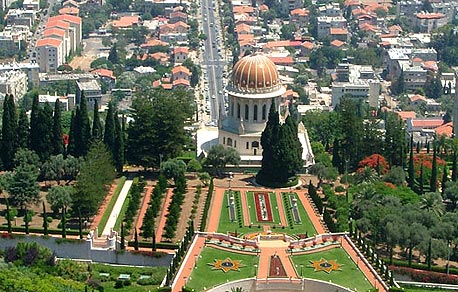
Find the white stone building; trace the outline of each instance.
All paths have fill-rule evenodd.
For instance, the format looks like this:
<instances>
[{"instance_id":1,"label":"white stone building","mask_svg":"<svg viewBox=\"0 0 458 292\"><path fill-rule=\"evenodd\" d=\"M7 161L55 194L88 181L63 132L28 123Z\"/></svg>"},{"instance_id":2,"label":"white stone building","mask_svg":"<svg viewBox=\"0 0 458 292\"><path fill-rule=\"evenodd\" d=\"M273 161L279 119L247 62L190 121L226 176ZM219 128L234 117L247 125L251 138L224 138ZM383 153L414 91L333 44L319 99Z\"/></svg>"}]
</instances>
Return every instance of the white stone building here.
<instances>
[{"instance_id":1,"label":"white stone building","mask_svg":"<svg viewBox=\"0 0 458 292\"><path fill-rule=\"evenodd\" d=\"M238 61L233 68L232 75L226 89L228 96L228 115L219 121L219 133L218 142L225 147L231 147L237 150L241 156L242 164L260 164L262 159L261 135L268 119L268 113L273 101L279 109L281 102L281 96L286 90L282 84L275 64L267 57L261 54L254 54L245 57ZM300 122L298 135L302 145L302 157L306 166L314 163L314 159L306 130Z\"/></svg>"},{"instance_id":2,"label":"white stone building","mask_svg":"<svg viewBox=\"0 0 458 292\"><path fill-rule=\"evenodd\" d=\"M3 101L5 95L12 94L14 98L15 102L16 102L26 94L28 86L27 74L21 71L18 70L8 71L0 73L0 96Z\"/></svg>"}]
</instances>

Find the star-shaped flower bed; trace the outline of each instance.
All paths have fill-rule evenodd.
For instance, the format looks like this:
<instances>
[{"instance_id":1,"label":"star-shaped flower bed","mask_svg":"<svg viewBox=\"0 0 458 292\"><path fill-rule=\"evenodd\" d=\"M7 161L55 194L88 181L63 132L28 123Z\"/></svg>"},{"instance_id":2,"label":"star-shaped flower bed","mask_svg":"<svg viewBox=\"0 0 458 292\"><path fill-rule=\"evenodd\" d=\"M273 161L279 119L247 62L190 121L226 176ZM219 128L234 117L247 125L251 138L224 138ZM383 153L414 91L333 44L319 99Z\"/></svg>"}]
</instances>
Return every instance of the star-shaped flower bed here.
<instances>
[{"instance_id":1,"label":"star-shaped flower bed","mask_svg":"<svg viewBox=\"0 0 458 292\"><path fill-rule=\"evenodd\" d=\"M244 266L237 260L232 260L231 258L227 258L223 260L219 259L215 259L213 263L209 263L209 265L213 266L212 270L221 270L226 273L227 272L232 270L233 271L239 271L240 268Z\"/></svg>"},{"instance_id":2,"label":"star-shaped flower bed","mask_svg":"<svg viewBox=\"0 0 458 292\"><path fill-rule=\"evenodd\" d=\"M315 272L324 271L329 274L332 271L336 271L341 270L341 264L338 264L336 260L327 260L322 258L318 261L310 261L311 263L310 267L313 267L315 270Z\"/></svg>"}]
</instances>

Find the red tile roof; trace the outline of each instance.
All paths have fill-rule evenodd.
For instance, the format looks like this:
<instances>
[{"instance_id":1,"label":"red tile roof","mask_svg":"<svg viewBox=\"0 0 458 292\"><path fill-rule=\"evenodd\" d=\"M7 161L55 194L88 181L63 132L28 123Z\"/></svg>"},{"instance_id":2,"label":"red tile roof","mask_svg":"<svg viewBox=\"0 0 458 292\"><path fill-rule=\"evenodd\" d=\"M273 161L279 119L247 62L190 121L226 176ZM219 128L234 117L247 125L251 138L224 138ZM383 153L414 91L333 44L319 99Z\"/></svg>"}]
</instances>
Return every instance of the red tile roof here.
<instances>
[{"instance_id":1,"label":"red tile roof","mask_svg":"<svg viewBox=\"0 0 458 292\"><path fill-rule=\"evenodd\" d=\"M416 14L416 17L420 19L438 19L445 18L445 15L441 13L420 13Z\"/></svg>"},{"instance_id":2,"label":"red tile roof","mask_svg":"<svg viewBox=\"0 0 458 292\"><path fill-rule=\"evenodd\" d=\"M173 86L177 86L181 85L189 87L190 85L190 81L189 81L185 79L182 78L178 79L174 81L173 82Z\"/></svg>"},{"instance_id":3,"label":"red tile roof","mask_svg":"<svg viewBox=\"0 0 458 292\"><path fill-rule=\"evenodd\" d=\"M254 7L250 6L233 6L233 12L234 14L239 13L237 14L244 13L248 13L246 14L254 13Z\"/></svg>"},{"instance_id":4,"label":"red tile roof","mask_svg":"<svg viewBox=\"0 0 458 292\"><path fill-rule=\"evenodd\" d=\"M126 28L139 23L140 21L140 20L139 16L123 16L118 20L113 21L113 27Z\"/></svg>"},{"instance_id":5,"label":"red tile roof","mask_svg":"<svg viewBox=\"0 0 458 292\"><path fill-rule=\"evenodd\" d=\"M409 98L411 102L414 102L419 100L426 101L426 97L425 97L421 95L416 95L412 96Z\"/></svg>"},{"instance_id":6,"label":"red tile roof","mask_svg":"<svg viewBox=\"0 0 458 292\"><path fill-rule=\"evenodd\" d=\"M180 72L184 73L185 74L190 75L190 72L188 68L184 66L177 66L173 68L172 69L172 74L176 74Z\"/></svg>"},{"instance_id":7,"label":"red tile roof","mask_svg":"<svg viewBox=\"0 0 458 292\"><path fill-rule=\"evenodd\" d=\"M268 57L271 61L277 65L293 65L294 63L294 61L293 57L290 56L286 57L276 57L268 56Z\"/></svg>"},{"instance_id":8,"label":"red tile roof","mask_svg":"<svg viewBox=\"0 0 458 292\"><path fill-rule=\"evenodd\" d=\"M61 20L72 23L81 24L82 21L80 17L66 14L67 15L59 15L51 17L50 17L48 21L57 20Z\"/></svg>"},{"instance_id":9,"label":"red tile roof","mask_svg":"<svg viewBox=\"0 0 458 292\"><path fill-rule=\"evenodd\" d=\"M422 67L425 69L433 71L438 71L438 66L436 61L425 61L424 63L423 61Z\"/></svg>"},{"instance_id":10,"label":"red tile roof","mask_svg":"<svg viewBox=\"0 0 458 292\"><path fill-rule=\"evenodd\" d=\"M48 46L59 47L61 45L62 41L62 40L50 38L43 38L38 40L36 46L39 47L44 46Z\"/></svg>"},{"instance_id":11,"label":"red tile roof","mask_svg":"<svg viewBox=\"0 0 458 292\"><path fill-rule=\"evenodd\" d=\"M62 14L78 15L79 13L79 9L74 7L64 7L59 10L59 14L60 14L64 15Z\"/></svg>"},{"instance_id":12,"label":"red tile roof","mask_svg":"<svg viewBox=\"0 0 458 292\"><path fill-rule=\"evenodd\" d=\"M262 3L259 7L259 10L262 11L268 11L269 9L269 7L267 5L263 4Z\"/></svg>"},{"instance_id":13,"label":"red tile roof","mask_svg":"<svg viewBox=\"0 0 458 292\"><path fill-rule=\"evenodd\" d=\"M344 44L345 46L345 42L338 40L332 40L334 41L330 42L331 45L338 48L339 47L343 46Z\"/></svg>"},{"instance_id":14,"label":"red tile roof","mask_svg":"<svg viewBox=\"0 0 458 292\"><path fill-rule=\"evenodd\" d=\"M189 49L186 47L175 47L174 50L174 54L183 53L187 54L189 53Z\"/></svg>"},{"instance_id":15,"label":"red tile roof","mask_svg":"<svg viewBox=\"0 0 458 292\"><path fill-rule=\"evenodd\" d=\"M63 29L68 29L70 28L70 24L67 22L59 20L55 20L51 21L48 21L46 25L46 28L54 27L65 28Z\"/></svg>"},{"instance_id":16,"label":"red tile roof","mask_svg":"<svg viewBox=\"0 0 458 292\"><path fill-rule=\"evenodd\" d=\"M402 120L406 120L410 118L416 118L416 113L413 111L400 111L398 112L394 112L399 115L399 116Z\"/></svg>"},{"instance_id":17,"label":"red tile roof","mask_svg":"<svg viewBox=\"0 0 458 292\"><path fill-rule=\"evenodd\" d=\"M448 122L450 123L447 123L435 128L434 130L437 136L441 136L452 137L453 133L453 122Z\"/></svg>"},{"instance_id":18,"label":"red tile roof","mask_svg":"<svg viewBox=\"0 0 458 292\"><path fill-rule=\"evenodd\" d=\"M330 28L330 34L333 35L347 35L348 33L347 29L343 28Z\"/></svg>"},{"instance_id":19,"label":"red tile roof","mask_svg":"<svg viewBox=\"0 0 458 292\"><path fill-rule=\"evenodd\" d=\"M298 8L293 10L289 13L292 15L301 16L308 16L309 14L309 10L308 10L304 8Z\"/></svg>"},{"instance_id":20,"label":"red tile roof","mask_svg":"<svg viewBox=\"0 0 458 292\"><path fill-rule=\"evenodd\" d=\"M43 32L43 36L56 35L62 37L66 36L65 35L65 30L60 28L54 27L50 28L46 28Z\"/></svg>"},{"instance_id":21,"label":"red tile roof","mask_svg":"<svg viewBox=\"0 0 458 292\"><path fill-rule=\"evenodd\" d=\"M112 70L101 68L97 69L95 69L91 71L91 73L96 74L100 76L109 78L113 79L117 79L116 78L114 75Z\"/></svg>"},{"instance_id":22,"label":"red tile roof","mask_svg":"<svg viewBox=\"0 0 458 292\"><path fill-rule=\"evenodd\" d=\"M416 128L435 128L443 124L443 122L442 118L434 118L432 119L412 119L411 122L412 126Z\"/></svg>"},{"instance_id":23,"label":"red tile roof","mask_svg":"<svg viewBox=\"0 0 458 292\"><path fill-rule=\"evenodd\" d=\"M145 48L157 46L165 46L169 45L167 43L160 40L154 39L149 39L145 44L141 44L140 46L141 48Z\"/></svg>"},{"instance_id":24,"label":"red tile roof","mask_svg":"<svg viewBox=\"0 0 458 292\"><path fill-rule=\"evenodd\" d=\"M307 49L312 50L314 48L314 44L308 41L306 41L302 43L301 46Z\"/></svg>"},{"instance_id":25,"label":"red tile roof","mask_svg":"<svg viewBox=\"0 0 458 292\"><path fill-rule=\"evenodd\" d=\"M171 84L163 84L161 85L164 90L171 90L173 87L173 85Z\"/></svg>"}]
</instances>

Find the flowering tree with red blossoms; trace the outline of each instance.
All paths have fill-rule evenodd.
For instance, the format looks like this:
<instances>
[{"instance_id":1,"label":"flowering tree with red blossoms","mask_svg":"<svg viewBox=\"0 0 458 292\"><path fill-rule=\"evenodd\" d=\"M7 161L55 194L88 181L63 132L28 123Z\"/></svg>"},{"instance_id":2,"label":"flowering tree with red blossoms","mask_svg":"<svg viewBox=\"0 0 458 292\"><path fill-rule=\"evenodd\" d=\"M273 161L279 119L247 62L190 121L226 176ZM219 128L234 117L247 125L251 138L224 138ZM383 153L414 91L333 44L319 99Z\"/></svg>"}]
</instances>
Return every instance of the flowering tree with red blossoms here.
<instances>
[{"instance_id":1,"label":"flowering tree with red blossoms","mask_svg":"<svg viewBox=\"0 0 458 292\"><path fill-rule=\"evenodd\" d=\"M378 154L373 154L369 156L360 161L359 164L358 172L362 171L366 166L372 168L377 171L378 168L380 172L380 174L385 174L387 173L389 169L389 165L385 158L382 155Z\"/></svg>"}]
</instances>

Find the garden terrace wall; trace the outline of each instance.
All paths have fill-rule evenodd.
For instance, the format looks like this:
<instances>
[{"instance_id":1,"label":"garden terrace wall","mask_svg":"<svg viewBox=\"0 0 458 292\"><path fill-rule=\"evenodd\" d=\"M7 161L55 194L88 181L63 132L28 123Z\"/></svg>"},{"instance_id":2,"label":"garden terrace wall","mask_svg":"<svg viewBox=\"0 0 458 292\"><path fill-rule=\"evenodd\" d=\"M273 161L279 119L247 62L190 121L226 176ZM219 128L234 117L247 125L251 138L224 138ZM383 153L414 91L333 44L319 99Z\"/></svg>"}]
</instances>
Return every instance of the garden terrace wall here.
<instances>
[{"instance_id":1,"label":"garden terrace wall","mask_svg":"<svg viewBox=\"0 0 458 292\"><path fill-rule=\"evenodd\" d=\"M121 253L114 250L109 250L105 248L93 248L91 239L81 240L65 239L43 236L15 234L2 234L0 242L0 250L3 250L8 247L13 247L19 242L36 242L52 250L58 258L64 258L90 260L95 262L127 265L150 266L168 266L170 263L173 255L165 254L160 257L154 257L139 253L133 253L126 251Z\"/></svg>"}]
</instances>

